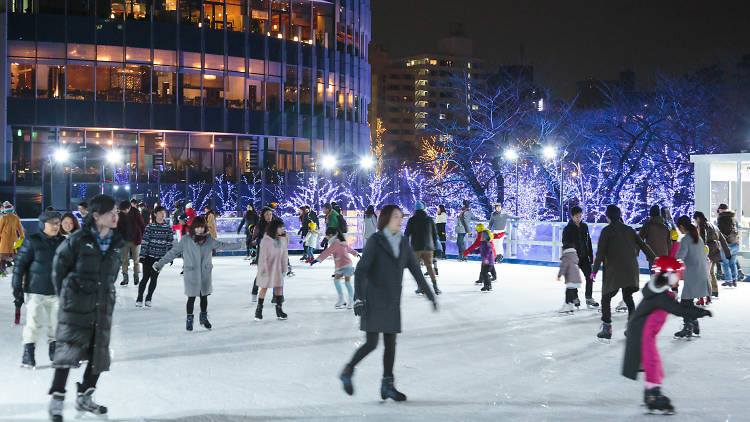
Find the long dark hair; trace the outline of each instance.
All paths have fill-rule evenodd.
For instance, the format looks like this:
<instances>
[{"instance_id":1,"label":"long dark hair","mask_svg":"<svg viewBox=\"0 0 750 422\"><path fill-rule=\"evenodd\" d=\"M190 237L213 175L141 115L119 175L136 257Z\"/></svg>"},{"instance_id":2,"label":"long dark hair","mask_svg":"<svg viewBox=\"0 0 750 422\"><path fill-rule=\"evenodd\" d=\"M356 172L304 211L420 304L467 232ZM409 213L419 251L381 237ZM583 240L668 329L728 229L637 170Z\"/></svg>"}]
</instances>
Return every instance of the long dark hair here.
<instances>
[{"instance_id":1,"label":"long dark hair","mask_svg":"<svg viewBox=\"0 0 750 422\"><path fill-rule=\"evenodd\" d=\"M73 213L69 212L63 215L60 221L62 222L65 218L70 218L73 222L73 226L74 226L72 231L68 233L63 230L61 224L61 231L66 235L70 234L80 229L80 225L78 220Z\"/></svg>"},{"instance_id":2,"label":"long dark hair","mask_svg":"<svg viewBox=\"0 0 750 422\"><path fill-rule=\"evenodd\" d=\"M335 235L337 239L341 241L345 241L346 240L344 236L340 231L340 230L334 227L327 227L325 234L327 236L331 235Z\"/></svg>"},{"instance_id":3,"label":"long dark hair","mask_svg":"<svg viewBox=\"0 0 750 422\"><path fill-rule=\"evenodd\" d=\"M373 205L369 205L366 210L364 215L366 216L364 217L376 216L374 207Z\"/></svg>"},{"instance_id":4,"label":"long dark hair","mask_svg":"<svg viewBox=\"0 0 750 422\"><path fill-rule=\"evenodd\" d=\"M204 235L208 233L207 222L205 217L203 216L196 216L193 220L189 226L189 234L192 238L196 235L195 230L198 227L203 227L204 231Z\"/></svg>"},{"instance_id":5,"label":"long dark hair","mask_svg":"<svg viewBox=\"0 0 750 422\"><path fill-rule=\"evenodd\" d=\"M687 216L680 216L677 221L677 227L683 227L692 238L694 243L698 243L700 237L696 226L692 223L691 219Z\"/></svg>"},{"instance_id":6,"label":"long dark hair","mask_svg":"<svg viewBox=\"0 0 750 422\"><path fill-rule=\"evenodd\" d=\"M277 233L277 229L284 226L284 224L283 220L279 219L272 219L272 220L268 225L266 230L266 234L270 237L274 239L278 237Z\"/></svg>"},{"instance_id":7,"label":"long dark hair","mask_svg":"<svg viewBox=\"0 0 750 422\"><path fill-rule=\"evenodd\" d=\"M387 226L391 218L394 211L398 211L403 213L397 205L393 204L388 204L390 205L385 205L382 209L377 221L377 230L383 230Z\"/></svg>"},{"instance_id":8,"label":"long dark hair","mask_svg":"<svg viewBox=\"0 0 750 422\"><path fill-rule=\"evenodd\" d=\"M438 214L442 214L446 213L445 206L443 204L439 204L441 205L438 205Z\"/></svg>"}]
</instances>

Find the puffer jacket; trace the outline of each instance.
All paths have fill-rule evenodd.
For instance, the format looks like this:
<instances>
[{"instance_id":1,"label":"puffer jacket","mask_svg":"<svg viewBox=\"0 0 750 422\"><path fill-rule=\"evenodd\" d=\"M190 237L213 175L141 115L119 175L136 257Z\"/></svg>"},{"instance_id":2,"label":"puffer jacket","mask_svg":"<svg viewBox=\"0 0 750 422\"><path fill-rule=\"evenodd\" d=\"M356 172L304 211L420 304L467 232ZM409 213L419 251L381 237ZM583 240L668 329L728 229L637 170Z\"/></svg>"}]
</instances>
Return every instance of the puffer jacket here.
<instances>
[{"instance_id":1,"label":"puffer jacket","mask_svg":"<svg viewBox=\"0 0 750 422\"><path fill-rule=\"evenodd\" d=\"M664 218L660 217L650 217L650 219L644 223L639 231L639 235L653 251L656 256L667 256L672 247L672 242L670 232L665 223Z\"/></svg>"},{"instance_id":2,"label":"puffer jacket","mask_svg":"<svg viewBox=\"0 0 750 422\"><path fill-rule=\"evenodd\" d=\"M439 244L438 235L436 225L433 219L427 215L424 210L418 210L408 221L405 229L404 236L410 239L412 249L416 251L433 251L437 249Z\"/></svg>"},{"instance_id":3,"label":"puffer jacket","mask_svg":"<svg viewBox=\"0 0 750 422\"><path fill-rule=\"evenodd\" d=\"M730 211L720 213L717 221L717 225L720 231L726 239L727 243L732 244L739 243L738 234L738 223L734 212Z\"/></svg>"},{"instance_id":4,"label":"puffer jacket","mask_svg":"<svg viewBox=\"0 0 750 422\"><path fill-rule=\"evenodd\" d=\"M52 264L56 249L66 239L61 235L50 237L41 232L38 232L33 234L23 242L15 259L12 284L14 289L22 288L25 293L45 295L55 295L55 289L52 279Z\"/></svg>"},{"instance_id":5,"label":"puffer jacket","mask_svg":"<svg viewBox=\"0 0 750 422\"><path fill-rule=\"evenodd\" d=\"M56 350L53 368L65 368L76 367L84 360L88 360L95 375L109 370L111 360L109 346L113 311L116 300L115 282L120 268L120 249L124 242L118 232L113 229L108 249L103 254L97 240L98 234L94 226L88 225L70 235L58 248L54 258L52 276L60 303L58 318L59 322L56 335Z\"/></svg>"},{"instance_id":6,"label":"puffer jacket","mask_svg":"<svg viewBox=\"0 0 750 422\"><path fill-rule=\"evenodd\" d=\"M577 250L574 248L570 248L563 250L561 257L561 261L558 273L558 278L564 277L564 279L566 286L578 286L582 283L579 266L579 260Z\"/></svg>"}]
</instances>

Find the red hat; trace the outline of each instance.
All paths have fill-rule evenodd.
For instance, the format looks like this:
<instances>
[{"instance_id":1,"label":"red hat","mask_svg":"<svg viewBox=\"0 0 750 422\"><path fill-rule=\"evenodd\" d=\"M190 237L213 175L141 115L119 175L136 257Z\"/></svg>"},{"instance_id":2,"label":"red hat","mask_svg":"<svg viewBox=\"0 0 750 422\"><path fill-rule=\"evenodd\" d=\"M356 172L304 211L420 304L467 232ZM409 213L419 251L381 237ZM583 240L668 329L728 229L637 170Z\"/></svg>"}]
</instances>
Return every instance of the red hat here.
<instances>
[{"instance_id":1,"label":"red hat","mask_svg":"<svg viewBox=\"0 0 750 422\"><path fill-rule=\"evenodd\" d=\"M673 273L681 271L684 269L684 265L682 261L670 256L660 256L655 259L651 269L653 274L666 273Z\"/></svg>"}]
</instances>

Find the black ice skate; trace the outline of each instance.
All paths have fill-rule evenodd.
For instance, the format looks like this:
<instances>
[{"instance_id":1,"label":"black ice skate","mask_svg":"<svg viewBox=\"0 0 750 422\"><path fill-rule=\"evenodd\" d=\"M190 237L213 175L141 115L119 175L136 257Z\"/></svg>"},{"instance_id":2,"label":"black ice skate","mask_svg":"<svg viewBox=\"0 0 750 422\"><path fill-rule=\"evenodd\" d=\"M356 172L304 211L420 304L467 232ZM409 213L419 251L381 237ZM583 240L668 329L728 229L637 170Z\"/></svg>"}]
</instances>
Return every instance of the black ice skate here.
<instances>
[{"instance_id":1,"label":"black ice skate","mask_svg":"<svg viewBox=\"0 0 750 422\"><path fill-rule=\"evenodd\" d=\"M699 323L697 320L691 322L692 326L692 331L694 336L696 337L700 337L700 328Z\"/></svg>"},{"instance_id":2,"label":"black ice skate","mask_svg":"<svg viewBox=\"0 0 750 422\"><path fill-rule=\"evenodd\" d=\"M352 385L353 368L347 364L338 378L342 381L344 391L349 395L353 395L354 391L353 384Z\"/></svg>"},{"instance_id":3,"label":"black ice skate","mask_svg":"<svg viewBox=\"0 0 750 422\"><path fill-rule=\"evenodd\" d=\"M693 337L693 334L692 323L688 322L684 323L684 324L682 329L674 334L675 339L684 339L682 338L689 340Z\"/></svg>"},{"instance_id":4,"label":"black ice skate","mask_svg":"<svg viewBox=\"0 0 750 422\"><path fill-rule=\"evenodd\" d=\"M207 317L207 313L202 311L199 315L199 319L200 325L204 326L204 327L209 330L213 327L212 326Z\"/></svg>"},{"instance_id":5,"label":"black ice skate","mask_svg":"<svg viewBox=\"0 0 750 422\"><path fill-rule=\"evenodd\" d=\"M586 300L586 304L588 309L595 309L600 307L599 303L597 302L592 298L587 298Z\"/></svg>"},{"instance_id":6,"label":"black ice skate","mask_svg":"<svg viewBox=\"0 0 750 422\"><path fill-rule=\"evenodd\" d=\"M282 305L284 301L284 299L283 295L280 296L276 296L272 299L272 303L274 303L275 301L276 307L275 306L276 315L278 320L285 320L289 319L287 314L283 312Z\"/></svg>"},{"instance_id":7,"label":"black ice skate","mask_svg":"<svg viewBox=\"0 0 750 422\"><path fill-rule=\"evenodd\" d=\"M576 308L580 308L581 303L578 297L577 296L574 300L573 304Z\"/></svg>"},{"instance_id":8,"label":"black ice skate","mask_svg":"<svg viewBox=\"0 0 750 422\"><path fill-rule=\"evenodd\" d=\"M597 338L605 340L611 340L612 334L612 327L611 323L604 323L603 322L601 331L597 334Z\"/></svg>"},{"instance_id":9,"label":"black ice skate","mask_svg":"<svg viewBox=\"0 0 750 422\"><path fill-rule=\"evenodd\" d=\"M194 319L194 315L192 314L188 314L186 320L186 330L188 331L192 331L193 329Z\"/></svg>"},{"instance_id":10,"label":"black ice skate","mask_svg":"<svg viewBox=\"0 0 750 422\"><path fill-rule=\"evenodd\" d=\"M123 279L120 284L122 286L127 286L129 282L128 275L127 273L122 273Z\"/></svg>"},{"instance_id":11,"label":"black ice skate","mask_svg":"<svg viewBox=\"0 0 750 422\"><path fill-rule=\"evenodd\" d=\"M64 401L65 395L64 393L54 392L52 395L49 406L48 411L50 417L50 421L55 422L63 422L63 417Z\"/></svg>"},{"instance_id":12,"label":"black ice skate","mask_svg":"<svg viewBox=\"0 0 750 422\"><path fill-rule=\"evenodd\" d=\"M82 392L82 387L80 383L77 383L78 389L78 393L75 404L75 408L80 412L86 412L91 413L95 415L103 415L107 414L107 408L94 402L93 395L97 389L93 388L89 388Z\"/></svg>"},{"instance_id":13,"label":"black ice skate","mask_svg":"<svg viewBox=\"0 0 750 422\"><path fill-rule=\"evenodd\" d=\"M671 403L669 398L661 394L660 387L653 387L655 388L645 390L645 403L648 409L648 414L658 414L671 415L675 414L675 410Z\"/></svg>"},{"instance_id":14,"label":"black ice skate","mask_svg":"<svg viewBox=\"0 0 750 422\"><path fill-rule=\"evenodd\" d=\"M257 304L254 318L256 322L257 321L262 321L263 317L262 313L264 298L258 298L257 300Z\"/></svg>"},{"instance_id":15,"label":"black ice skate","mask_svg":"<svg viewBox=\"0 0 750 422\"><path fill-rule=\"evenodd\" d=\"M35 343L28 343L24 345L24 352L22 358L22 367L27 368L33 369L36 365L35 358Z\"/></svg>"},{"instance_id":16,"label":"black ice skate","mask_svg":"<svg viewBox=\"0 0 750 422\"><path fill-rule=\"evenodd\" d=\"M438 287L437 282L433 283L433 288L435 295L440 295L442 293L440 289Z\"/></svg>"},{"instance_id":17,"label":"black ice skate","mask_svg":"<svg viewBox=\"0 0 750 422\"><path fill-rule=\"evenodd\" d=\"M395 401L399 402L402 401L406 401L407 397L402 393L397 390L394 385L394 377L383 377L381 385L381 398L384 400L390 398Z\"/></svg>"}]
</instances>

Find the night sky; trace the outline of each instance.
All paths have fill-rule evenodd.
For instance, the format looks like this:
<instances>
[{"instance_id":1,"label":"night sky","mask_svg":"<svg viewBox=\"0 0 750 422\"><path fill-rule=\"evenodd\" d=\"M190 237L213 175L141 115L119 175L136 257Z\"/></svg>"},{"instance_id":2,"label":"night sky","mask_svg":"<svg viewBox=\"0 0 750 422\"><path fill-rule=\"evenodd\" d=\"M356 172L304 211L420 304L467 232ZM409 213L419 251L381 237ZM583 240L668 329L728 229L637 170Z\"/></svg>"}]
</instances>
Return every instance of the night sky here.
<instances>
[{"instance_id":1,"label":"night sky","mask_svg":"<svg viewBox=\"0 0 750 422\"><path fill-rule=\"evenodd\" d=\"M617 78L621 70L629 68L636 72L638 87L647 87L651 74L658 70L670 73L681 73L699 69L714 63L735 64L744 54L750 54L750 1L725 0L633 0L629 1L603 0L372 0L372 40L396 56L436 51L436 40L448 34L451 22L462 22L468 36L473 39L475 56L486 60L493 69L499 64L518 64L521 60L521 44L525 51L525 64L534 65L536 81L549 87L554 95L569 96L575 94L575 82L590 76L607 80Z\"/></svg>"}]
</instances>

